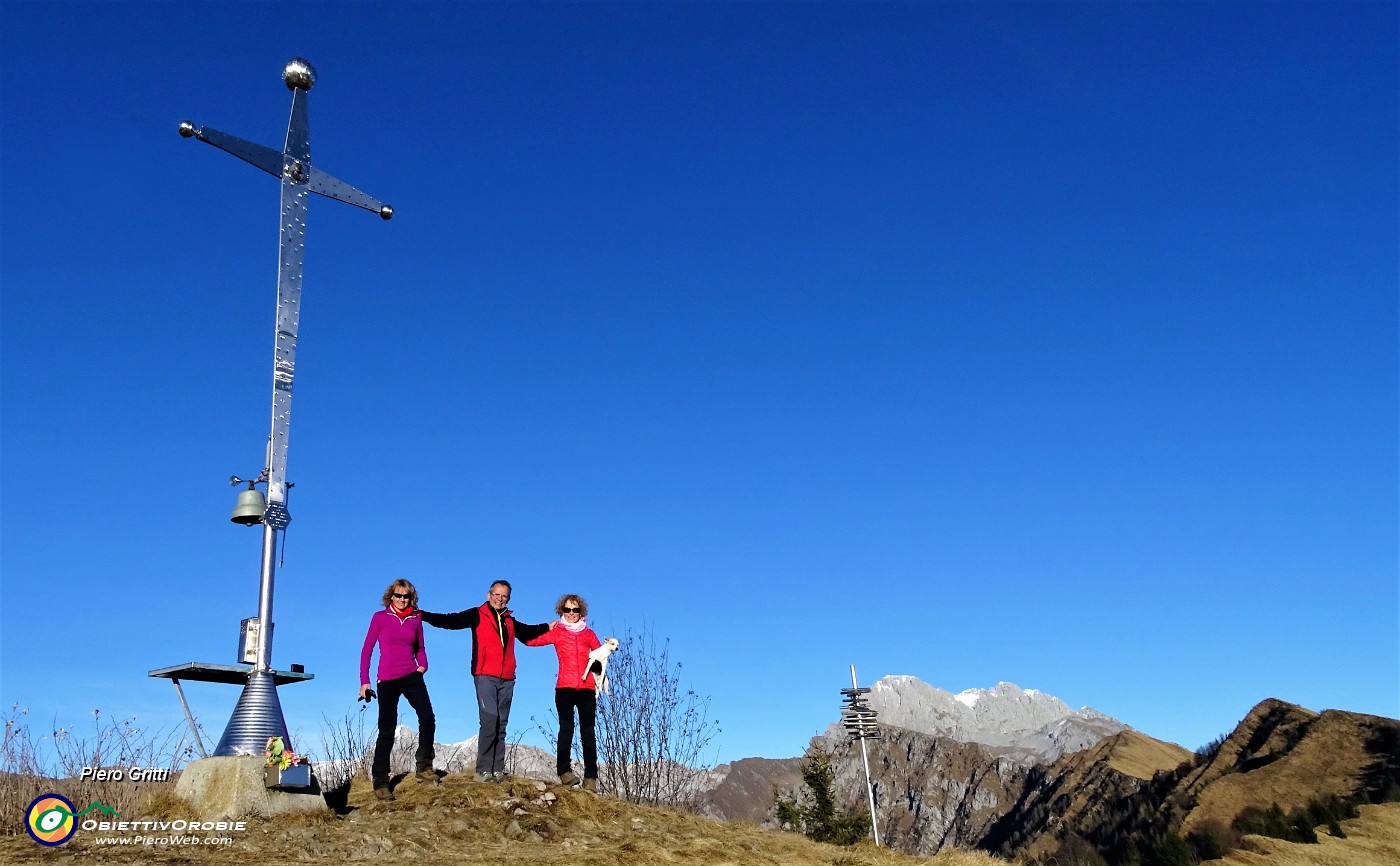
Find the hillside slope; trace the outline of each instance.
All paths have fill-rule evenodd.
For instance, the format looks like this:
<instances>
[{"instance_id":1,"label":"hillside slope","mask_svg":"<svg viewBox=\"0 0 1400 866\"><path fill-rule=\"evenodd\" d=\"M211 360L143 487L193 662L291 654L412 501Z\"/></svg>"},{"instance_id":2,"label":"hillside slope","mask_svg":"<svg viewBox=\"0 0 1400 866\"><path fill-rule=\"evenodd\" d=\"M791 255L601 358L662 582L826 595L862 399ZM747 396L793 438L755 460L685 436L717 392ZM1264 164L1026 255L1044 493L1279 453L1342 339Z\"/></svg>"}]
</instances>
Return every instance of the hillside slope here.
<instances>
[{"instance_id":1,"label":"hillside slope","mask_svg":"<svg viewBox=\"0 0 1400 866\"><path fill-rule=\"evenodd\" d=\"M1301 844L1257 836L1246 837L1244 848L1229 853L1223 859L1212 862L1227 866L1393 866L1400 861L1400 803L1361 806L1359 818L1341 822L1346 838L1335 838L1320 832L1318 844Z\"/></svg>"},{"instance_id":2,"label":"hillside slope","mask_svg":"<svg viewBox=\"0 0 1400 866\"><path fill-rule=\"evenodd\" d=\"M1374 799L1400 778L1400 722L1382 717L1334 710L1317 713L1272 698L1255 707L1225 741L1210 761L1184 779L1178 789L1195 804L1184 820L1183 831L1189 831L1203 821L1214 818L1228 824L1245 806L1277 803L1286 812L1306 805L1309 800L1334 794Z\"/></svg>"},{"instance_id":3,"label":"hillside slope","mask_svg":"<svg viewBox=\"0 0 1400 866\"><path fill-rule=\"evenodd\" d=\"M1134 731L1124 731L1107 738L1090 749L1062 757L1049 767L1032 769L1020 801L1001 817L982 840L982 847L1005 854L1041 855L1051 852L1058 844L1058 832L1071 831L1092 839L1107 840L1131 834L1138 830L1138 818L1146 809L1133 805L1145 796L1151 797L1154 778L1181 765L1193 754L1177 745L1160 741Z\"/></svg>"},{"instance_id":4,"label":"hillside slope","mask_svg":"<svg viewBox=\"0 0 1400 866\"><path fill-rule=\"evenodd\" d=\"M60 848L44 848L23 835L0 838L0 862L19 864L88 862L231 866L235 864L305 862L335 863L371 861L375 863L492 864L496 866L651 866L657 864L772 866L904 866L929 862L870 845L840 848L814 843L794 833L763 830L747 822L722 823L678 811L645 807L520 778L502 785L471 781L469 774L452 774L436 787L407 780L398 786L394 803L377 803L366 780L357 780L351 788L346 814L318 813L254 820L225 847L155 845L107 847L94 844L95 834L82 831ZM932 862L942 866L992 866L1001 862L980 853L948 852ZM186 817L188 811L176 801L149 804L135 820Z\"/></svg>"},{"instance_id":5,"label":"hillside slope","mask_svg":"<svg viewBox=\"0 0 1400 866\"><path fill-rule=\"evenodd\" d=\"M1021 800L997 822L980 846L1006 856L1050 855L1071 836L1081 837L1114 862L1124 859L1130 846L1142 851L1171 831L1185 837L1197 830L1218 838L1227 838L1229 825L1247 807L1265 809L1276 803L1285 813L1334 796L1361 802L1379 802L1400 793L1400 720L1334 710L1319 713L1271 698L1257 705L1229 735L1199 756L1130 731L1120 733L1081 753L1067 755L1049 767L1032 769Z\"/></svg>"}]
</instances>

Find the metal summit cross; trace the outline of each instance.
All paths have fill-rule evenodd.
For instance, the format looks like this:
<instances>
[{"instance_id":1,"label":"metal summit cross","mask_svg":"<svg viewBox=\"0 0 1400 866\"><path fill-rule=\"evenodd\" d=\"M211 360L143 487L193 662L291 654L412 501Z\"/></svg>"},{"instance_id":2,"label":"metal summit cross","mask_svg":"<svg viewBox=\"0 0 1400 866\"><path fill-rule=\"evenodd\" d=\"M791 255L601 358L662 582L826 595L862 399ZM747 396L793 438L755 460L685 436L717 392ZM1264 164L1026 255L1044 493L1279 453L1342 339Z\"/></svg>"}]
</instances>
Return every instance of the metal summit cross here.
<instances>
[{"instance_id":1,"label":"metal summit cross","mask_svg":"<svg viewBox=\"0 0 1400 866\"><path fill-rule=\"evenodd\" d=\"M221 149L281 179L281 208L277 310L273 375L272 420L265 465L259 477L246 481L235 476L232 483L266 484L266 507L260 511L241 496L234 521L263 527L260 591L255 641L248 625L243 639L250 644L251 669L232 666L191 663L150 672L173 680L192 728L193 724L178 680L183 679L236 683L247 679L242 693L214 755L261 754L269 737L282 736L290 749L290 740L275 686L311 678L294 665L291 672L274 671L271 666L273 582L278 531L288 526L286 460L303 265L307 193L314 193L376 212L386 221L394 215L390 207L311 165L308 116L308 90L316 83L315 69L304 59L294 58L285 65L282 78L292 93L291 111L284 149L280 152L186 120L179 125L179 132Z\"/></svg>"}]
</instances>

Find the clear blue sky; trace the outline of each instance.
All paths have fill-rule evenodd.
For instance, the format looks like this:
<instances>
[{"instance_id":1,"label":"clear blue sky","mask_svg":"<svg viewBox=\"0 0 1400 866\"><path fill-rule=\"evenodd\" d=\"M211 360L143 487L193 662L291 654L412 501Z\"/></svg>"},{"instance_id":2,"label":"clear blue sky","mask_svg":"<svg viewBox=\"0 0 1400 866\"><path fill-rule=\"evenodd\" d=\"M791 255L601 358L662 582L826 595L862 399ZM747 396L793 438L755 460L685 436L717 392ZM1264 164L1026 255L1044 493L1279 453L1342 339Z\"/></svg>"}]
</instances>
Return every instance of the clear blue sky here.
<instances>
[{"instance_id":1,"label":"clear blue sky","mask_svg":"<svg viewBox=\"0 0 1400 866\"><path fill-rule=\"evenodd\" d=\"M396 207L392 222L327 199L312 199L289 462L293 521L277 585L275 665L302 662L317 679L281 692L289 724L313 752L317 727L354 706L358 646L385 584L409 577L431 610L476 606L493 578L511 579L520 618L543 621L561 591L585 594L603 635L645 623L665 638L722 725L718 758L794 755L835 716L851 662L865 680L906 673L953 692L1006 680L1104 711L1147 733L1194 748L1231 727L1262 698L1400 716L1397 618L1397 8L1394 3L700 3L558 4L6 3L2 4L3 154L3 701L71 725L96 708L163 726L182 721L172 689L145 672L184 661L232 662L239 619L256 614L259 532L230 524L230 474L256 474L268 431L278 195L276 180L175 130L183 118L279 148L291 102L279 74L288 57L308 57L321 76L310 96L313 163ZM430 685L444 742L475 733L464 634L430 631ZM551 707L552 653L525 650L513 728ZM190 684L190 700L216 740L238 693L235 687Z\"/></svg>"}]
</instances>

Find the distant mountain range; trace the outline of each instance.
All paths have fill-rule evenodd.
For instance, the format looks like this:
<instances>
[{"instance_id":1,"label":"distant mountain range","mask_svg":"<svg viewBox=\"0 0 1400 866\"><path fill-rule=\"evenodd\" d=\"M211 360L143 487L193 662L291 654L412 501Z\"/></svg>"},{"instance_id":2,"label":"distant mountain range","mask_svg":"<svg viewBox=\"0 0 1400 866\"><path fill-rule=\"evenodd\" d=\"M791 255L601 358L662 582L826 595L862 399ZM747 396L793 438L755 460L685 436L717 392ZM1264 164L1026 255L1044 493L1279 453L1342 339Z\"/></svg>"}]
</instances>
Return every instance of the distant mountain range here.
<instances>
[{"instance_id":1,"label":"distant mountain range","mask_svg":"<svg viewBox=\"0 0 1400 866\"><path fill-rule=\"evenodd\" d=\"M989 690L971 689L955 695L908 676L887 676L874 683L868 696L870 706L878 712L881 724L966 743L977 743L1025 763L1049 763L1063 754L1083 750L1112 734L1128 729L1127 725L1086 706L1077 711L1052 695L1003 682Z\"/></svg>"},{"instance_id":2,"label":"distant mountain range","mask_svg":"<svg viewBox=\"0 0 1400 866\"><path fill-rule=\"evenodd\" d=\"M879 821L910 853L929 854L946 847L974 845L990 830L991 824L1015 804L1030 769L1082 750L1129 728L1123 723L1088 707L1076 711L1055 696L1003 682L990 689L970 689L954 695L911 676L887 676L874 683L867 698L878 716L884 739L869 742L872 770L888 795L879 804ZM773 788L790 792L801 786L800 759L750 759L716 768L717 783L709 793L705 810L711 817L772 824ZM834 723L809 746L834 752L837 791L845 801L864 810L866 801L864 771L858 746L852 749L842 728Z\"/></svg>"},{"instance_id":3,"label":"distant mountain range","mask_svg":"<svg viewBox=\"0 0 1400 866\"><path fill-rule=\"evenodd\" d=\"M1334 795L1369 802L1400 798L1400 720L1333 710L1319 713L1272 699L1260 703L1229 736L1198 753L1153 738L1088 707L1076 711L1053 696L1009 684L952 694L905 675L878 680L868 698L877 711L884 738L867 742L882 842L911 854L928 855L947 848L979 848L1006 856L1055 857L1069 844L1095 849L1111 863L1126 862L1172 835L1178 843L1195 832L1229 836L1231 822L1250 806L1261 811L1276 803L1285 814ZM801 788L800 759L749 759L718 767L706 807L711 817L772 823L773 788L790 794ZM836 791L844 808L863 813L868 809L861 750L835 723L809 745L833 753Z\"/></svg>"}]
</instances>

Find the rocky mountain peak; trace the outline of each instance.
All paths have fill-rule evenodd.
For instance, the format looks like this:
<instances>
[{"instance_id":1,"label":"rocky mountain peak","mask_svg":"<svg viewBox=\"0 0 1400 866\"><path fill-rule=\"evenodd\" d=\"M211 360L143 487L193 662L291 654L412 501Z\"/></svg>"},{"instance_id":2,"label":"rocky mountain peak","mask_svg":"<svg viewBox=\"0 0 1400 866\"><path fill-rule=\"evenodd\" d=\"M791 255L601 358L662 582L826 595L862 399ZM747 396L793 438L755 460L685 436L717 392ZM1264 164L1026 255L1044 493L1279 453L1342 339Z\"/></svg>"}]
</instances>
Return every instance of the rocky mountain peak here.
<instances>
[{"instance_id":1,"label":"rocky mountain peak","mask_svg":"<svg viewBox=\"0 0 1400 866\"><path fill-rule=\"evenodd\" d=\"M1001 682L989 689L973 688L954 694L907 675L891 675L874 682L869 695L870 706L878 711L880 723L941 737L1003 749L1027 763L1049 763L1065 753L1081 750L1128 726L1087 706L1077 711L1058 698L1035 689L1023 689L1013 683Z\"/></svg>"}]
</instances>

